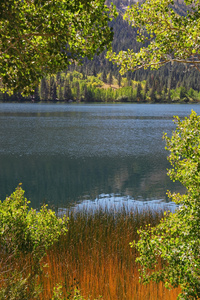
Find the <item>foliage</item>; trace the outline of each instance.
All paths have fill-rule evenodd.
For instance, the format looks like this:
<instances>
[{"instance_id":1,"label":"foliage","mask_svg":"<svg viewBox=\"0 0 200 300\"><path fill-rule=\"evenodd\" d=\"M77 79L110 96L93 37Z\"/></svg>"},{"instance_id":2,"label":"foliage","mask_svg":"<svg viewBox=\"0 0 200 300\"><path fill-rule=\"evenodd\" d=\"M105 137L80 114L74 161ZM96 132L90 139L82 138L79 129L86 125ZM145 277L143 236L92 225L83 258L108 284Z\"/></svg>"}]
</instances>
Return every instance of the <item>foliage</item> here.
<instances>
[{"instance_id":1,"label":"foliage","mask_svg":"<svg viewBox=\"0 0 200 300\"><path fill-rule=\"evenodd\" d=\"M75 1L71 0L54 1L38 0L25 1L11 0L1 0L0 21L0 78L5 90L15 91L22 90L27 93L37 86L39 79L45 75L59 71L68 65L73 61L81 60L84 56L91 58L96 52L99 53L110 46L113 36L112 29L108 27L108 23L111 19L112 15L116 15L115 10L104 5L105 0L96 0L92 1L86 0L79 0Z\"/></svg>"},{"instance_id":2,"label":"foliage","mask_svg":"<svg viewBox=\"0 0 200 300\"><path fill-rule=\"evenodd\" d=\"M112 51L108 53L107 57L119 65L121 65L121 74L131 69L132 71L149 67L156 69L165 64L171 62L185 63L190 65L199 70L200 58L199 52L200 46L199 34L200 30L200 1L184 0L184 4L189 6L186 15L177 13L174 0L152 0L143 2L142 4L138 2L130 8L128 8L123 18L128 21L131 26L137 29L138 36L137 37L137 41L143 43L143 47L139 51L135 51L130 48L126 51L121 51L117 54Z\"/></svg>"},{"instance_id":3,"label":"foliage","mask_svg":"<svg viewBox=\"0 0 200 300\"><path fill-rule=\"evenodd\" d=\"M170 151L169 158L172 168L167 172L172 180L178 180L186 187L186 194L182 195L168 192L168 194L179 207L175 213L168 212L157 227L146 226L146 230L139 230L140 240L130 244L136 247L140 254L136 261L141 264L141 270L142 282L146 283L151 280L164 282L167 288L176 287L180 286L183 292L179 295L179 299L199 299L200 295L200 223L200 129L200 118L193 110L190 116L181 121L178 117L175 117L175 122L177 126L170 139L165 133L166 145L166 149ZM158 269L158 264L160 257L163 269Z\"/></svg>"},{"instance_id":4,"label":"foliage","mask_svg":"<svg viewBox=\"0 0 200 300\"><path fill-rule=\"evenodd\" d=\"M65 297L62 291L62 284L58 284L54 287L53 292L53 296L51 300L65 300L69 299L74 300L91 300L93 299L86 297L88 298L83 297L80 292L78 288L74 288L74 290L72 294L70 292L69 296ZM103 298L100 296L98 298L92 300L99 300Z\"/></svg>"},{"instance_id":5,"label":"foliage","mask_svg":"<svg viewBox=\"0 0 200 300\"><path fill-rule=\"evenodd\" d=\"M68 219L64 216L62 219L57 217L53 211L47 208L47 204L42 206L39 212L33 209L29 209L28 205L29 203L24 196L24 192L20 186L18 186L11 196L7 197L2 203L0 200L0 245L5 251L9 253L22 251L23 252L30 252L39 250L41 255L55 242L59 239L59 237L67 232L67 225Z\"/></svg>"},{"instance_id":6,"label":"foliage","mask_svg":"<svg viewBox=\"0 0 200 300\"><path fill-rule=\"evenodd\" d=\"M200 80L200 72L193 68L192 69L185 64L174 63L173 66L171 64L167 64L159 69L158 70L142 69L128 74L132 80L140 81L144 80L149 81L152 76L160 78L160 84L162 89L175 89L184 86L189 90L191 88L199 92L200 88L199 84ZM110 25L113 29L114 35L112 45L113 52L126 51L127 49L131 49L137 53L142 45L143 44L136 41L137 29L130 26L127 21L123 20L124 8L132 2L127 0L114 0L113 2L117 7L120 12L117 18L112 21ZM83 74L85 77L94 75L94 70L97 75L102 74L105 76L101 78L105 83L107 80L107 76L111 71L114 78L119 78L119 68L115 63L114 65L105 58L106 54L105 51L99 55L95 55L91 61L86 58L83 59L83 66L75 63L68 66L68 70L71 72L75 70ZM26 100L20 96L22 95L16 94L11 97L6 94L0 93L0 101L21 101ZM57 94L56 96L58 100L63 99L64 87L58 84L57 87ZM180 1L175 3L176 11L182 12L186 12L184 4ZM52 100L49 95L39 98L43 100ZM36 92L34 96L35 102L39 100ZM63 65L61 70L66 69L66 65ZM70 95L67 100L73 99ZM106 1L107 6L111 1ZM25 99L28 100L32 100L31 97ZM127 78L122 77L122 81ZM48 91L49 94L50 87Z\"/></svg>"},{"instance_id":7,"label":"foliage","mask_svg":"<svg viewBox=\"0 0 200 300\"><path fill-rule=\"evenodd\" d=\"M6 279L4 274L4 281L6 281L6 285L5 286L1 286L0 293L0 298L1 300L5 299L10 300L26 300L39 299L39 295L41 292L41 288L39 284L38 286L37 280L37 276L30 276L30 273L29 275L24 277L22 273L15 270L12 270L12 272ZM9 265L9 268L12 268L12 265Z\"/></svg>"},{"instance_id":8,"label":"foliage","mask_svg":"<svg viewBox=\"0 0 200 300\"><path fill-rule=\"evenodd\" d=\"M0 277L1 286L0 295L0 299L18 300L27 299L37 299L43 288L38 283L38 276L44 272L44 264L40 265L41 259L45 256L47 249L60 239L59 238L67 233L67 228L68 218L64 216L63 218L58 218L53 211L47 208L47 205L43 205L38 212L32 208L29 210L28 202L20 185L19 185L13 193L2 202L0 200L0 258L1 256L0 264L1 268Z\"/></svg>"},{"instance_id":9,"label":"foliage","mask_svg":"<svg viewBox=\"0 0 200 300\"><path fill-rule=\"evenodd\" d=\"M21 287L21 293L26 295L25 299L34 299L36 294L38 285L40 294L36 299L62 299L67 299L72 300L75 294L77 288L85 300L94 299L98 298L98 295L102 295L102 299L110 300L117 299L133 299L133 294L135 299L139 300L144 299L152 300L165 299L174 299L179 290L169 291L164 289L162 283L158 285L153 283L149 286L142 285L138 282L139 276L135 262L136 252L129 247L129 242L134 239L138 239L137 230L141 225L144 229L146 223L155 226L163 216L163 210L156 211L146 207L140 210L135 207L131 207L127 204L120 208L117 204L111 207L100 207L94 210L87 205L76 212L70 211L69 215L68 232L56 243L47 252L40 265L43 266L42 273L35 273L38 277L33 274L28 278L29 273L34 268L35 260L32 259L32 253L23 254L15 258L13 266L7 258L9 255L0 255L0 291L5 290L9 296L17 289ZM16 278L13 277L13 271L17 269ZM18 299L13 296L13 298L2 298L11 300ZM31 298L30 291L34 297ZM2 290L3 281L5 284ZM22 285L19 281L23 280ZM10 279L9 283L6 279ZM32 288L30 284L34 284Z\"/></svg>"}]
</instances>

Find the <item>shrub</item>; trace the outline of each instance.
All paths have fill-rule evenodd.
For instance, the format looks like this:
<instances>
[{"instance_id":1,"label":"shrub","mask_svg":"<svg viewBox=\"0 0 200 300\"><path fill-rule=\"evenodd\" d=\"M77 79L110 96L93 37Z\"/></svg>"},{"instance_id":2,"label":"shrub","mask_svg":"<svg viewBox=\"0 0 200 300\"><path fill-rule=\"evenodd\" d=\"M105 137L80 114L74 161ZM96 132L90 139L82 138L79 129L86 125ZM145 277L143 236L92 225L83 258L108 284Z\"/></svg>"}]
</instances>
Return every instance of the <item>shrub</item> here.
<instances>
[{"instance_id":1,"label":"shrub","mask_svg":"<svg viewBox=\"0 0 200 300\"><path fill-rule=\"evenodd\" d=\"M1 266L0 277L1 286L0 293L0 299L19 300L37 299L43 288L38 284L38 276L42 274L43 270L42 264L39 263L46 253L46 250L57 241L59 240L60 236L65 234L67 231L67 225L68 219L64 216L62 219L57 217L53 211L47 208L47 205L43 205L38 213L35 209L29 209L29 203L24 196L24 192L20 185L19 185L13 193L2 202L0 201L0 268ZM26 264L24 265L25 260Z\"/></svg>"},{"instance_id":2,"label":"shrub","mask_svg":"<svg viewBox=\"0 0 200 300\"><path fill-rule=\"evenodd\" d=\"M180 286L182 291L179 295L178 299L199 299L200 295L200 118L193 110L190 116L181 121L178 117L175 117L176 129L172 134L171 138L164 136L167 145L166 149L170 151L168 159L173 169L168 170L168 174L173 181L178 180L185 186L187 192L183 195L167 192L171 199L180 206L175 213L168 212L157 227L146 226L146 230L139 230L140 240L130 244L136 247L140 254L136 261L141 265L141 281L146 283L152 280L157 282L162 281L167 288L176 287ZM160 259L161 261L163 268L158 270L158 263Z\"/></svg>"},{"instance_id":3,"label":"shrub","mask_svg":"<svg viewBox=\"0 0 200 300\"><path fill-rule=\"evenodd\" d=\"M44 253L51 245L59 239L59 237L67 232L67 225L68 219L64 216L62 219L57 217L53 211L47 208L47 204L42 206L39 212L31 208L29 211L29 203L24 196L24 190L19 185L14 192L2 202L0 200L0 244L2 249L7 252L13 252L19 251L26 252L30 252L38 250L38 249Z\"/></svg>"}]
</instances>

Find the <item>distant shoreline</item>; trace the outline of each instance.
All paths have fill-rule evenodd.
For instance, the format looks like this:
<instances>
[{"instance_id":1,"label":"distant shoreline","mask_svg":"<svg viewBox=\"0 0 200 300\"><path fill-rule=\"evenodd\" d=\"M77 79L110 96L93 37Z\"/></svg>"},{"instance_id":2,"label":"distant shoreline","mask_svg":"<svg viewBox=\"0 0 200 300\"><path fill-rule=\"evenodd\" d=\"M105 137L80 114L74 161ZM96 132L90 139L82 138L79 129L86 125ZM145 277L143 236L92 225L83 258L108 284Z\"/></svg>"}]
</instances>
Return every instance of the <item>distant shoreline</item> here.
<instances>
[{"instance_id":1,"label":"distant shoreline","mask_svg":"<svg viewBox=\"0 0 200 300\"><path fill-rule=\"evenodd\" d=\"M180 100L172 101L130 101L125 102L113 101L73 101L55 100L46 100L48 101L42 100L38 101L26 100L22 101L16 100L4 101L0 100L0 103L30 103L35 104L35 103L39 104L40 103L45 104L43 103L50 104L72 104L70 105L77 104L153 104L151 105L158 104L200 104L200 101L195 100L191 101L182 101Z\"/></svg>"}]
</instances>

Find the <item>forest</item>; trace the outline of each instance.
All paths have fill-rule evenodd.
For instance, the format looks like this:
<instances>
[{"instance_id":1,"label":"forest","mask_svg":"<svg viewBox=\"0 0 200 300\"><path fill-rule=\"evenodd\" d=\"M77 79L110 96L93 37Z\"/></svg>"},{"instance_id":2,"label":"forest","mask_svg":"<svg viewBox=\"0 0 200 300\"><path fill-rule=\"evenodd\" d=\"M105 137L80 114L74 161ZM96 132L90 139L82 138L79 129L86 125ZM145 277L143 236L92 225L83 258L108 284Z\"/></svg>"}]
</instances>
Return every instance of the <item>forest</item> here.
<instances>
[{"instance_id":1,"label":"forest","mask_svg":"<svg viewBox=\"0 0 200 300\"><path fill-rule=\"evenodd\" d=\"M96 73L94 68L90 75L88 75L83 72L79 66L79 72L75 66L73 71L60 72L42 79L39 86L35 91L34 94L24 98L20 93L9 96L8 94L1 94L1 101L30 101L34 102L41 101L59 102L57 101L68 102L113 102L118 103L122 102L153 103L174 103L178 102L183 103L192 103L200 101L200 93L198 90L186 85L176 84L170 89L167 87L169 78L164 85L161 78L156 74L150 73L146 80L141 81L132 79L128 76L122 77L119 73L116 78L110 71L108 75L104 69L102 73Z\"/></svg>"},{"instance_id":2,"label":"forest","mask_svg":"<svg viewBox=\"0 0 200 300\"><path fill-rule=\"evenodd\" d=\"M12 95L0 92L0 101L48 101L105 102L148 102L152 103L175 102L196 102L200 101L200 73L196 70L185 64L169 63L157 70L143 69L133 72L128 71L122 76L119 71L119 67L106 59L106 50L99 55L95 55L93 59L84 58L81 65L76 63L70 65L64 70L55 74L49 75L41 80L39 85L31 95L25 97L19 92ZM137 28L132 28L123 18L123 14L128 5L132 5L132 1L122 1L116 0L113 1L117 8L118 12L117 18L111 21L109 26L113 28L114 36L112 44L113 51L118 52L121 50L133 49L136 53L143 44L136 42ZM186 10L184 5L180 0L175 6L180 14L185 14ZM107 1L108 6L111 3Z\"/></svg>"}]
</instances>

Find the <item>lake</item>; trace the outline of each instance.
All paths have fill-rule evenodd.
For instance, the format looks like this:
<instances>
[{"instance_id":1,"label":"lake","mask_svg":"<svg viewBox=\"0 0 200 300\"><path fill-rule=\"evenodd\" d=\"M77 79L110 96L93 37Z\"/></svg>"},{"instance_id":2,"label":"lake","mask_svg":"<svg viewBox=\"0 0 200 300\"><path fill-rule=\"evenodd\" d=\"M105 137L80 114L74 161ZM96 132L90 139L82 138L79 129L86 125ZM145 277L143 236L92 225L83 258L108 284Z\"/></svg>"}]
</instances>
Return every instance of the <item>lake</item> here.
<instances>
[{"instance_id":1,"label":"lake","mask_svg":"<svg viewBox=\"0 0 200 300\"><path fill-rule=\"evenodd\" d=\"M87 205L119 205L123 204L144 206L148 204L160 206L169 201L166 195L168 189L175 191L184 191L180 184L171 182L166 173L166 169L169 165L166 158L168 152L164 149L165 143L162 138L164 132L170 133L175 127L172 121L174 114L182 118L188 115L193 108L200 115L200 105L176 104L77 104L11 103L0 103L0 199L4 200L17 186L21 181L26 192L26 197L30 200L33 207L37 208L43 203L47 203L57 209Z\"/></svg>"}]
</instances>

